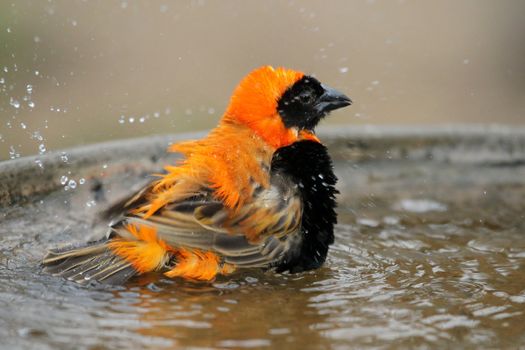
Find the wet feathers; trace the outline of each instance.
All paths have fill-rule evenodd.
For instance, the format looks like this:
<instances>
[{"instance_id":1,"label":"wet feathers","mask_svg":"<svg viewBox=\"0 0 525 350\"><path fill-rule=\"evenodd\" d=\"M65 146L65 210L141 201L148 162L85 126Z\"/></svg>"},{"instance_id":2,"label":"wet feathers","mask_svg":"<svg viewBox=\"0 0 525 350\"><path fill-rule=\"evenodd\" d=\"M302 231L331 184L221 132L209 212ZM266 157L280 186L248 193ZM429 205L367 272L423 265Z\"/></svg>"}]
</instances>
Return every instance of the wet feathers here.
<instances>
[{"instance_id":1,"label":"wet feathers","mask_svg":"<svg viewBox=\"0 0 525 350\"><path fill-rule=\"evenodd\" d=\"M163 272L166 276L198 280L212 280L219 274L226 275L243 268L259 268L296 272L319 267L325 260L329 245L333 242L333 227L336 222L335 206L336 180L328 152L315 135L313 128L329 111L351 104L347 97L321 84L314 78L290 69L265 66L252 72L240 82L221 121L204 139L173 144L168 151L181 153L184 157L178 164L166 167L156 180L111 210L119 216L112 224L107 238L81 247L50 251L43 261L46 270L81 283L94 280L104 283L122 283L133 276L154 271Z\"/></svg>"}]
</instances>

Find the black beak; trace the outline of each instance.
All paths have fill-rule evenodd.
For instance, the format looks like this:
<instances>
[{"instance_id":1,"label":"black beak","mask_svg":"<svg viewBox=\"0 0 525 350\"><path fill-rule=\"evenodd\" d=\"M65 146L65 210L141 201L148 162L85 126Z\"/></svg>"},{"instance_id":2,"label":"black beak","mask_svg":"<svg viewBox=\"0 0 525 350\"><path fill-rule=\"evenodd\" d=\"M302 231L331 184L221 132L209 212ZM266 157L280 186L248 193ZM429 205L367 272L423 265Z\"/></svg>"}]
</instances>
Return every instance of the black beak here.
<instances>
[{"instance_id":1,"label":"black beak","mask_svg":"<svg viewBox=\"0 0 525 350\"><path fill-rule=\"evenodd\" d=\"M324 89L324 93L320 97L317 102L315 106L316 110L321 113L325 114L331 111L351 105L352 102L349 97L338 91L323 84L321 84L322 88Z\"/></svg>"}]
</instances>

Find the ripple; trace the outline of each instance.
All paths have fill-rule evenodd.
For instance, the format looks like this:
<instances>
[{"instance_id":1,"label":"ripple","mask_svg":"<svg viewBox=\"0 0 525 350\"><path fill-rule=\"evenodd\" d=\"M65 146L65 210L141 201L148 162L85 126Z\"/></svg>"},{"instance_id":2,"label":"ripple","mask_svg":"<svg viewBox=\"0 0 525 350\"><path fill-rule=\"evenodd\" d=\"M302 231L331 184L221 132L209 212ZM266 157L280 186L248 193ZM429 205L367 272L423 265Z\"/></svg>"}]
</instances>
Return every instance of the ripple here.
<instances>
[{"instance_id":1,"label":"ripple","mask_svg":"<svg viewBox=\"0 0 525 350\"><path fill-rule=\"evenodd\" d=\"M461 327L472 328L479 324L479 320L473 320L463 315L456 315L444 314L442 315L436 315L428 317L422 320L422 323L427 324L431 324L442 330L446 330L454 328Z\"/></svg>"},{"instance_id":2,"label":"ripple","mask_svg":"<svg viewBox=\"0 0 525 350\"><path fill-rule=\"evenodd\" d=\"M267 339L251 339L247 340L225 340L218 342L217 346L228 348L253 348L266 347L271 345L271 341Z\"/></svg>"},{"instance_id":3,"label":"ripple","mask_svg":"<svg viewBox=\"0 0 525 350\"><path fill-rule=\"evenodd\" d=\"M394 205L394 209L401 211L405 211L415 213L424 213L432 211L444 212L448 209L446 205L433 200L427 199L403 199L398 202Z\"/></svg>"}]
</instances>

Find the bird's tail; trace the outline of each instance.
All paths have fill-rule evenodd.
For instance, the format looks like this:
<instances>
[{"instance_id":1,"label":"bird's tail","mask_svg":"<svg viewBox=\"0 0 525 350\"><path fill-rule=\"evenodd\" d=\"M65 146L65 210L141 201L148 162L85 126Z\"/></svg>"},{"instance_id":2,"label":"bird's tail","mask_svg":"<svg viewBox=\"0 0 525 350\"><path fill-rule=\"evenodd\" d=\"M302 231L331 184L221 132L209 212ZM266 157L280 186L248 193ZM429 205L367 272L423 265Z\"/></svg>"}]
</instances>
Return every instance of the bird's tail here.
<instances>
[{"instance_id":1,"label":"bird's tail","mask_svg":"<svg viewBox=\"0 0 525 350\"><path fill-rule=\"evenodd\" d=\"M92 242L84 246L53 250L50 250L43 260L44 271L55 275L59 275L65 278L85 285L91 281L95 281L108 284L119 284L123 283L132 277L138 274L138 271L134 268L130 262L117 255L109 248L107 239L102 241Z\"/></svg>"},{"instance_id":2,"label":"bird's tail","mask_svg":"<svg viewBox=\"0 0 525 350\"><path fill-rule=\"evenodd\" d=\"M79 247L70 247L62 249L50 250L43 260L44 271L60 276L78 283L84 284L94 281L106 284L122 284L132 277L140 274L165 268L170 258L165 244L157 239L155 233L148 227L138 228L134 226L129 226L125 230L129 239L125 239L114 232L111 238L89 243Z\"/></svg>"},{"instance_id":3,"label":"bird's tail","mask_svg":"<svg viewBox=\"0 0 525 350\"><path fill-rule=\"evenodd\" d=\"M180 277L193 280L210 281L214 279L217 274L229 274L235 271L235 267L222 261L215 253L196 249L176 248L170 247L162 240L157 237L155 228L143 225L123 225L118 227L113 227L112 235L107 239L90 243L80 247L74 247L49 251L43 260L44 270L48 272L82 284L92 281L108 284L121 284L134 276L153 271L162 271L169 278Z\"/></svg>"}]
</instances>

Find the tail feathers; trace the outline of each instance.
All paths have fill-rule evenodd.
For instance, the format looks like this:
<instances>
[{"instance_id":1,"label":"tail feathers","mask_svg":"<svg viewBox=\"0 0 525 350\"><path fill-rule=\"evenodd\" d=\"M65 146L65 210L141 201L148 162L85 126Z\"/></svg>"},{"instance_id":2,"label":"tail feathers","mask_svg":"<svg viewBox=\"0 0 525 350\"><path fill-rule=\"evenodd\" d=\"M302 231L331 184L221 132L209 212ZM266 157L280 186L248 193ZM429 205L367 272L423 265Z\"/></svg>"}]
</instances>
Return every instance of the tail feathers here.
<instances>
[{"instance_id":1,"label":"tail feathers","mask_svg":"<svg viewBox=\"0 0 525 350\"><path fill-rule=\"evenodd\" d=\"M138 274L138 271L133 267L131 263L119 256L115 255L113 251L108 247L108 241L104 240L102 241L92 242L85 246L77 247L71 247L64 249L50 251L43 259L44 270L49 273L62 276L67 279L82 284L86 284L91 281L95 281L106 284L121 284L125 282L130 278Z\"/></svg>"}]
</instances>

